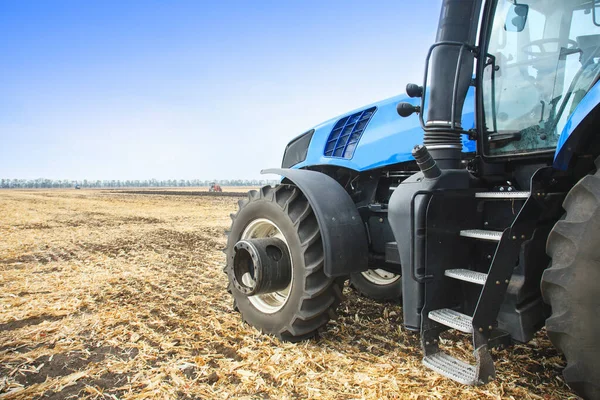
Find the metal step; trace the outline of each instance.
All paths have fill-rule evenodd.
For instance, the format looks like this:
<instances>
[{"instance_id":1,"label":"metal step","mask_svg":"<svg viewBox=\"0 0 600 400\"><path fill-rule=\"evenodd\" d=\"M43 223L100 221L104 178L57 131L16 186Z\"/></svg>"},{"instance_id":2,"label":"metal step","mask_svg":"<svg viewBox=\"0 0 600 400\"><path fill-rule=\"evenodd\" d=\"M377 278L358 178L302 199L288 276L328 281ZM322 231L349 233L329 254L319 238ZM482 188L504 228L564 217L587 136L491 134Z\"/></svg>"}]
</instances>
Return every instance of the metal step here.
<instances>
[{"instance_id":1,"label":"metal step","mask_svg":"<svg viewBox=\"0 0 600 400\"><path fill-rule=\"evenodd\" d=\"M485 285L486 280L487 278L487 274L479 272L466 269L450 269L445 271L445 275L452 278L481 285Z\"/></svg>"},{"instance_id":2,"label":"metal step","mask_svg":"<svg viewBox=\"0 0 600 400\"><path fill-rule=\"evenodd\" d=\"M494 199L500 200L521 199L526 199L530 196L530 192L522 191L493 191L491 192L479 192L475 193L475 198Z\"/></svg>"},{"instance_id":3,"label":"metal step","mask_svg":"<svg viewBox=\"0 0 600 400\"><path fill-rule=\"evenodd\" d=\"M445 309L435 310L428 312L428 318L446 326L459 330L465 333L473 333L472 317L450 309Z\"/></svg>"},{"instance_id":4,"label":"metal step","mask_svg":"<svg viewBox=\"0 0 600 400\"><path fill-rule=\"evenodd\" d=\"M434 354L424 357L423 361L423 365L453 380L466 385L479 385L477 367L455 358L442 352L439 352Z\"/></svg>"},{"instance_id":5,"label":"metal step","mask_svg":"<svg viewBox=\"0 0 600 400\"><path fill-rule=\"evenodd\" d=\"M469 230L461 230L459 235L466 237L490 241L500 241L502 236L502 232L496 231L484 230L474 229Z\"/></svg>"}]
</instances>

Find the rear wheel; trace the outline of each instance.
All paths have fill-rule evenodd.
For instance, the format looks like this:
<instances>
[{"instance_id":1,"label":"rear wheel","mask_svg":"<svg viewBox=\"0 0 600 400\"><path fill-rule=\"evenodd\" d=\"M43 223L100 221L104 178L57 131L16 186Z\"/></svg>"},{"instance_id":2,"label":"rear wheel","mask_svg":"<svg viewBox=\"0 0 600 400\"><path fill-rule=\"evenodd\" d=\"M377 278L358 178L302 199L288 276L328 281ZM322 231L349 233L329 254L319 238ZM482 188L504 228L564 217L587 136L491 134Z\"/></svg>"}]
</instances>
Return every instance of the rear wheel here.
<instances>
[{"instance_id":1,"label":"rear wheel","mask_svg":"<svg viewBox=\"0 0 600 400\"><path fill-rule=\"evenodd\" d=\"M350 281L351 286L355 288L359 294L372 299L382 301L400 301L402 294L402 286L401 275L396 274L382 269L370 269L363 272L351 274Z\"/></svg>"},{"instance_id":2,"label":"rear wheel","mask_svg":"<svg viewBox=\"0 0 600 400\"><path fill-rule=\"evenodd\" d=\"M226 252L227 262L225 269L229 282L228 288L234 299L234 308L240 311L243 320L265 333L272 334L283 340L298 341L311 337L335 315L334 311L341 299L341 291L334 279L326 276L324 272L324 255L321 235L315 215L306 198L297 187L289 185L281 185L274 188L269 186L248 193L248 199L239 201L239 210L232 218L232 225L228 237ZM234 270L236 251L236 243L275 237L281 240L288 251L291 269L287 284L275 291L251 295L245 294L243 285L253 281L247 273L238 279ZM255 271L252 267L248 271Z\"/></svg>"},{"instance_id":3,"label":"rear wheel","mask_svg":"<svg viewBox=\"0 0 600 400\"><path fill-rule=\"evenodd\" d=\"M600 383L598 378L600 371L600 199L600 170L594 174L586 176L575 185L568 194L563 204L566 214L552 229L547 242L547 251L552 260L550 266L544 273L542 279L542 293L546 302L552 306L552 316L545 321L549 338L557 348L563 352L567 360L567 366L563 372L564 377L569 386L586 399L600 399ZM600 157L595 164L600 166Z\"/></svg>"}]
</instances>

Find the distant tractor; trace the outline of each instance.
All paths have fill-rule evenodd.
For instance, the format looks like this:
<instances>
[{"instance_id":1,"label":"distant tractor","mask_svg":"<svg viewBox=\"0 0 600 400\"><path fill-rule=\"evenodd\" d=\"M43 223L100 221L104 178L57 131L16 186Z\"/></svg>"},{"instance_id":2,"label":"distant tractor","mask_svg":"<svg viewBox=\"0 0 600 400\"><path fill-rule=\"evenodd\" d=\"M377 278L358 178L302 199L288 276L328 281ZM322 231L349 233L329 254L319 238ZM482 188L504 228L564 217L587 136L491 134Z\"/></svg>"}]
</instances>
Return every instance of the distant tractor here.
<instances>
[{"instance_id":1,"label":"distant tractor","mask_svg":"<svg viewBox=\"0 0 600 400\"><path fill-rule=\"evenodd\" d=\"M220 185L215 182L211 182L209 188L209 192L222 192L222 189Z\"/></svg>"},{"instance_id":2,"label":"distant tractor","mask_svg":"<svg viewBox=\"0 0 600 400\"><path fill-rule=\"evenodd\" d=\"M489 349L529 341L544 324L550 340L566 356L565 381L582 397L600 400L600 134L600 0L443 0L436 43L428 51L423 85L407 84L407 96L400 96L365 107L319 125L291 141L286 147L281 168L264 170L284 177L279 185L249 192L233 216L226 249L228 288L244 321L283 340L298 341L312 336L330 320L341 300L341 286L347 278L362 294L381 299L402 298L404 328L420 333L424 366L468 386L484 384L497 375ZM439 334L451 328L472 335L474 359L469 363L441 351Z\"/></svg>"}]
</instances>

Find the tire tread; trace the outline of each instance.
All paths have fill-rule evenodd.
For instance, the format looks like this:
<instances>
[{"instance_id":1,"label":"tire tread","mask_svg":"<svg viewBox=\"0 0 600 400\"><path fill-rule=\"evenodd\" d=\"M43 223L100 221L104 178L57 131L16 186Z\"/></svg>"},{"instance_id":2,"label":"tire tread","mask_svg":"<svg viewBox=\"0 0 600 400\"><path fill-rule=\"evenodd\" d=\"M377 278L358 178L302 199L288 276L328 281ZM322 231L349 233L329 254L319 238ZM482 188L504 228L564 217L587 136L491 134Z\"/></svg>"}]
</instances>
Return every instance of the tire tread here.
<instances>
[{"instance_id":1,"label":"tire tread","mask_svg":"<svg viewBox=\"0 0 600 400\"><path fill-rule=\"evenodd\" d=\"M598 244L600 237L593 235L600 233L597 227L600 222L600 170L594 174L583 177L570 191L562 204L566 212L565 217L556 223L548 238L546 251L552 260L548 269L544 271L542 278L542 293L545 301L552 306L552 316L546 320L546 328L550 339L555 346L564 353L567 360L567 366L562 373L569 386L586 399L600 400L600 385L596 375L600 369L600 345L598 341L600 334L600 318L588 318L595 313L600 317L600 285L594 277L600 277L599 265L600 251Z\"/></svg>"},{"instance_id":2,"label":"tire tread","mask_svg":"<svg viewBox=\"0 0 600 400\"><path fill-rule=\"evenodd\" d=\"M314 213L307 199L297 187L285 184L274 187L266 186L257 191L250 191L247 198L238 202L239 210L231 216L233 226L240 211L251 203L257 201L271 201L278 205L289 217L299 237L304 239L301 246L302 256L304 260L303 279L299 284L303 285L303 293L295 307L293 315L285 325L277 332L271 332L282 341L297 342L315 336L318 332L335 314L335 310L342 299L341 290L335 280L326 276L324 272L324 256L321 235ZM226 274L231 268L228 259L224 270ZM237 307L234 299L234 307L238 312ZM228 241L228 246L235 244ZM231 291L230 283L227 291ZM242 314L242 319L246 320Z\"/></svg>"}]
</instances>

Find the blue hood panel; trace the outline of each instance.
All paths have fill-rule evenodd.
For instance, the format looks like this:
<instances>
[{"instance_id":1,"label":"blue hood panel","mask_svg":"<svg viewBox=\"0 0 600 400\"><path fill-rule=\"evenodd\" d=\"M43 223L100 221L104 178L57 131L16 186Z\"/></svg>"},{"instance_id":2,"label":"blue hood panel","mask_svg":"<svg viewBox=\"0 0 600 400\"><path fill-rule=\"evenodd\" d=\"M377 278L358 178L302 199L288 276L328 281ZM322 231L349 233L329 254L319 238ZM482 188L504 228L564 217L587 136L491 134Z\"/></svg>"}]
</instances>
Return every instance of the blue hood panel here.
<instances>
[{"instance_id":1,"label":"blue hood panel","mask_svg":"<svg viewBox=\"0 0 600 400\"><path fill-rule=\"evenodd\" d=\"M585 129L578 129L584 126L583 122L592 115L592 113L600 104L600 80L590 89L571 114L566 123L559 138L555 152L553 167L560 170L567 170L575 149L576 149L581 139L586 132Z\"/></svg>"},{"instance_id":2,"label":"blue hood panel","mask_svg":"<svg viewBox=\"0 0 600 400\"><path fill-rule=\"evenodd\" d=\"M416 115L406 118L401 118L396 111L396 105L400 102L409 102L415 105L420 105L420 99L414 99L404 95L399 95L352 111L314 127L315 131L309 146L306 159L292 168L299 168L318 165L333 165L347 168L358 171L365 171L390 165L414 160L411 154L413 147L423 142L423 131ZM377 107L376 111L363 132L351 158L330 157L324 155L328 139L335 125L340 119L371 107ZM469 129L474 126L473 99L473 94L471 90L466 100L463 116L463 126ZM463 152L475 152L476 147L475 142L463 135Z\"/></svg>"}]
</instances>

